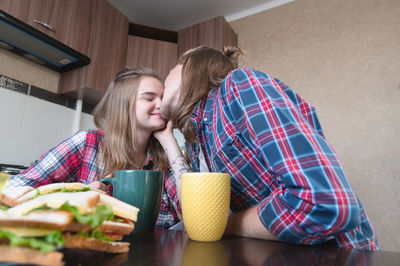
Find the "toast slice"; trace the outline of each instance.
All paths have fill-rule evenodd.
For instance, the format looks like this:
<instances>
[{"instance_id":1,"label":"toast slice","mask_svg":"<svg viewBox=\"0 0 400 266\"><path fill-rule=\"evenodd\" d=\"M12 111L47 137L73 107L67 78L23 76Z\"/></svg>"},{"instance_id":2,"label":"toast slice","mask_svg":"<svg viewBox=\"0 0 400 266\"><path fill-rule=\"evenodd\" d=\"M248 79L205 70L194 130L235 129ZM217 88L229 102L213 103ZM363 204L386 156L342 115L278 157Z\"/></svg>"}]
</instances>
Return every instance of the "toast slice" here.
<instances>
[{"instance_id":1,"label":"toast slice","mask_svg":"<svg viewBox=\"0 0 400 266\"><path fill-rule=\"evenodd\" d=\"M134 228L134 223L130 222L131 223L124 223L112 221L105 221L100 225L99 229L104 233L108 234L125 235L126 235L132 232Z\"/></svg>"},{"instance_id":2,"label":"toast slice","mask_svg":"<svg viewBox=\"0 0 400 266\"><path fill-rule=\"evenodd\" d=\"M54 211L40 211L32 212L24 216L18 217L11 216L4 214L0 216L0 227L32 228L55 229L62 230L68 226L74 219L73 214L67 211L59 210Z\"/></svg>"},{"instance_id":3,"label":"toast slice","mask_svg":"<svg viewBox=\"0 0 400 266\"><path fill-rule=\"evenodd\" d=\"M86 189L90 190L92 189L88 185L81 183L73 182L75 183L55 183L41 186L24 194L17 199L17 203L20 204L29 200L34 199L40 192L40 195L48 194L61 191L61 190L65 189L73 191L78 190Z\"/></svg>"},{"instance_id":4,"label":"toast slice","mask_svg":"<svg viewBox=\"0 0 400 266\"><path fill-rule=\"evenodd\" d=\"M52 251L48 253L41 253L40 251L27 247L12 247L5 245L0 245L0 261L18 263L25 264L29 263L30 264L45 265L54 266L63 265L62 258L63 260L63 253L56 251Z\"/></svg>"},{"instance_id":5,"label":"toast slice","mask_svg":"<svg viewBox=\"0 0 400 266\"><path fill-rule=\"evenodd\" d=\"M126 223L113 221L104 221L99 227L100 231L108 235L124 235L128 234L133 231L134 227L134 223L128 220L126 220L130 222ZM70 232L90 231L91 229L89 225L81 224L82 223L72 223L67 226L63 231Z\"/></svg>"},{"instance_id":6,"label":"toast slice","mask_svg":"<svg viewBox=\"0 0 400 266\"><path fill-rule=\"evenodd\" d=\"M111 206L113 210L114 215L117 216L124 218L129 219L135 222L137 221L137 217L139 210L139 208L133 206L117 199L106 194L99 194L100 197L99 204L107 204Z\"/></svg>"},{"instance_id":7,"label":"toast slice","mask_svg":"<svg viewBox=\"0 0 400 266\"><path fill-rule=\"evenodd\" d=\"M71 235L67 234L64 236L65 240L64 247L67 248L73 248L88 249L106 252L113 253L124 253L129 251L130 242L105 242L92 238L86 238L81 236L75 235Z\"/></svg>"},{"instance_id":8,"label":"toast slice","mask_svg":"<svg viewBox=\"0 0 400 266\"><path fill-rule=\"evenodd\" d=\"M28 193L34 189L33 187L27 186L15 187L7 185L2 189L2 194L0 198L0 204L8 206L16 206L18 203L18 198L19 198L25 194Z\"/></svg>"},{"instance_id":9,"label":"toast slice","mask_svg":"<svg viewBox=\"0 0 400 266\"><path fill-rule=\"evenodd\" d=\"M86 191L84 192L57 192L40 196L34 199L30 200L18 205L11 208L7 210L8 215L16 217L22 216L28 213L37 208L44 206L51 208L58 208L68 201L69 204L78 208L78 210L81 214L90 213L99 201L100 195L98 192L92 191Z\"/></svg>"}]
</instances>

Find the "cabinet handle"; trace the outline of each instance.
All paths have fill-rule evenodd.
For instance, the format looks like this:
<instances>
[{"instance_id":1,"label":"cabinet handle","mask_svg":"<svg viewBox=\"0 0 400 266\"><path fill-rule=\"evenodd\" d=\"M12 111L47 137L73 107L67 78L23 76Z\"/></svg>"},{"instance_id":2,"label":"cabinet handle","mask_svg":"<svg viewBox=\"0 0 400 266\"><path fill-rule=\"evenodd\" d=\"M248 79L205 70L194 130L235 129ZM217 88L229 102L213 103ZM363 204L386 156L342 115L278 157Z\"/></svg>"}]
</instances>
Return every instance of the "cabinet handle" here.
<instances>
[{"instance_id":1,"label":"cabinet handle","mask_svg":"<svg viewBox=\"0 0 400 266\"><path fill-rule=\"evenodd\" d=\"M56 32L56 30L50 25L44 22L37 20L33 20L34 22L41 25L50 30L54 32Z\"/></svg>"}]
</instances>

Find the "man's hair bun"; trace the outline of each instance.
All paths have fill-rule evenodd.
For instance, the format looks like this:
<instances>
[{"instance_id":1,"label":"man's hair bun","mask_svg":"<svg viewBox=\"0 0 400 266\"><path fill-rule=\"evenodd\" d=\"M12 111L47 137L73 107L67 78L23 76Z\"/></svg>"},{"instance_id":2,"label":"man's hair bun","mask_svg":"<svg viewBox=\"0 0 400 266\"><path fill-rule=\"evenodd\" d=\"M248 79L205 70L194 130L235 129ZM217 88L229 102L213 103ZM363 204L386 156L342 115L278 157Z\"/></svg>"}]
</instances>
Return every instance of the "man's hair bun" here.
<instances>
[{"instance_id":1,"label":"man's hair bun","mask_svg":"<svg viewBox=\"0 0 400 266\"><path fill-rule=\"evenodd\" d=\"M243 54L243 53L240 48L239 48L235 46L225 46L223 50L224 55L228 57L231 62L235 65L237 64L238 58L240 58Z\"/></svg>"}]
</instances>

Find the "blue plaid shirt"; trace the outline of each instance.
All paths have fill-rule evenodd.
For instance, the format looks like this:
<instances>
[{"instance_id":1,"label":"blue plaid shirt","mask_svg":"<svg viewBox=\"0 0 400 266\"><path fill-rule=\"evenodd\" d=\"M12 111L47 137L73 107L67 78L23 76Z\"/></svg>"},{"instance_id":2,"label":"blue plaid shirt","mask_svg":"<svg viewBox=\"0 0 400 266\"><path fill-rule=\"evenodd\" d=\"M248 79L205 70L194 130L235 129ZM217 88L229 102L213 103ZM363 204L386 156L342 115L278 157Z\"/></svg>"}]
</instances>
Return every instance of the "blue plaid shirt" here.
<instances>
[{"instance_id":1,"label":"blue plaid shirt","mask_svg":"<svg viewBox=\"0 0 400 266\"><path fill-rule=\"evenodd\" d=\"M259 217L266 228L277 237L285 242L303 244L316 244L331 240L336 241L338 245L343 247L375 250L379 248L375 233L363 207L353 191L344 173L336 154L324 137L314 109L284 83L265 74L251 69L236 69L228 74L219 88L213 89L206 98L199 102L191 117L199 138L199 144L187 145L187 151L194 171L199 171L199 153L201 149L204 153L209 170L213 172L223 172L231 174L231 209L235 212L257 205ZM170 189L173 196L167 199L160 214L158 226L165 224L172 225L179 220L177 210L176 188L172 185Z\"/></svg>"}]
</instances>

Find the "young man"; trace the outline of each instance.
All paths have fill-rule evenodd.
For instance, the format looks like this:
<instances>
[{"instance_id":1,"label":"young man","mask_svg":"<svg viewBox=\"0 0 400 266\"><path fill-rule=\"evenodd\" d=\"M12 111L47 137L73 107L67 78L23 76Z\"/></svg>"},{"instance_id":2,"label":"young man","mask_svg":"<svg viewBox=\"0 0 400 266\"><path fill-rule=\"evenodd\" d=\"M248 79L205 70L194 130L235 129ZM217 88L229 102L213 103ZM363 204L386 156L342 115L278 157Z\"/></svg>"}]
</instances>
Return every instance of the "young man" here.
<instances>
[{"instance_id":1,"label":"young man","mask_svg":"<svg viewBox=\"0 0 400 266\"><path fill-rule=\"evenodd\" d=\"M362 206L345 176L336 154L324 137L313 107L282 82L263 73L250 69L235 69L235 61L241 53L239 49L231 47L222 52L208 47L198 47L183 54L178 61L178 65L171 70L165 81L165 89L161 107L161 114L166 118L170 118L183 134L187 142L187 154L191 167L195 171L227 172L231 174L231 209L233 213L229 218L226 233L249 237L282 241L301 244L316 244L331 240L341 247L377 250L379 246L374 231ZM176 213L176 196L163 201L158 225L170 225L178 221L171 218L180 216ZM170 186L170 195L179 195L180 179L176 178L176 187ZM170 162L173 169L176 161L182 163L182 158Z\"/></svg>"}]
</instances>

